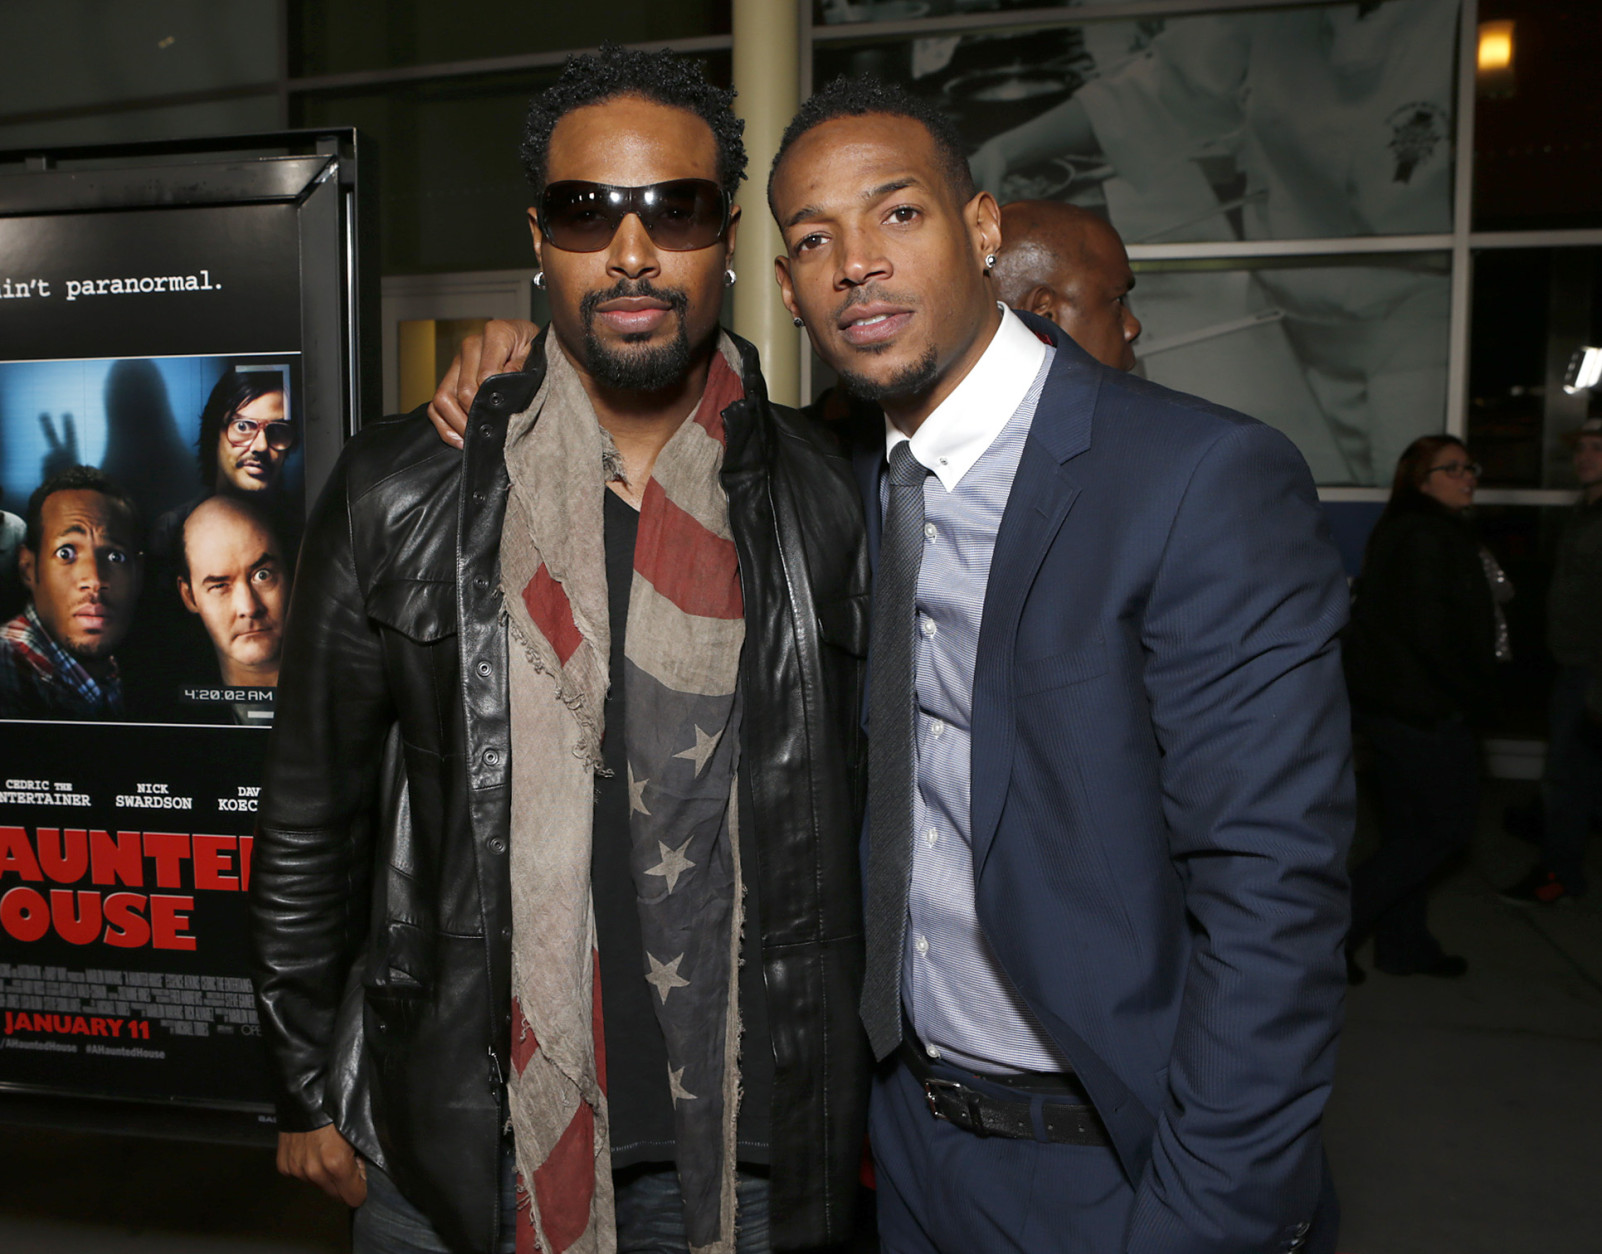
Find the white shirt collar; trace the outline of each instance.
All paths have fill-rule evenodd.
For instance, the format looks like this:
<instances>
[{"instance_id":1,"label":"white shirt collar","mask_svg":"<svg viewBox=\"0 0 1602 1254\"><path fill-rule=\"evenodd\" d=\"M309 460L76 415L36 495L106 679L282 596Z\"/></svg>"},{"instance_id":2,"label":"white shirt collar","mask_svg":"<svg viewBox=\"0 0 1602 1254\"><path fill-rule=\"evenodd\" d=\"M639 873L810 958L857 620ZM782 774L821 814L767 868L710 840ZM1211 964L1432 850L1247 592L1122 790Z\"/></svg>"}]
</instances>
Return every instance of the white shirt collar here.
<instances>
[{"instance_id":1,"label":"white shirt collar","mask_svg":"<svg viewBox=\"0 0 1602 1254\"><path fill-rule=\"evenodd\" d=\"M948 492L953 491L1011 418L1027 394L1045 358L1048 347L1010 310L1001 305L1002 319L989 345L969 372L925 420L911 438L912 452L919 462L931 470ZM886 452L900 441L909 439L886 418Z\"/></svg>"}]
</instances>

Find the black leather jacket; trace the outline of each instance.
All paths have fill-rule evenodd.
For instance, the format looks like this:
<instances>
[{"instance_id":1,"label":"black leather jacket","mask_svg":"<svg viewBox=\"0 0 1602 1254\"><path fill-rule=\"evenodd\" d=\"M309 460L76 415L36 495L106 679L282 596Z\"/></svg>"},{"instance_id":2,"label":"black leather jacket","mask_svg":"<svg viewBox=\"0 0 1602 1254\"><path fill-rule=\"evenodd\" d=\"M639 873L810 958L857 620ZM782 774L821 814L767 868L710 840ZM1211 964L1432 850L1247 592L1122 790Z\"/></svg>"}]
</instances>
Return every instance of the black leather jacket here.
<instances>
[{"instance_id":1,"label":"black leather jacket","mask_svg":"<svg viewBox=\"0 0 1602 1254\"><path fill-rule=\"evenodd\" d=\"M250 889L260 1021L275 1064L282 1130L307 1130L332 1122L364 1154L385 1168L455 1250L491 1251L499 1223L498 1171L509 1046L510 974L508 641L500 605L498 550L508 482L501 451L508 417L526 408L544 376L543 342L524 371L486 381L472 408L464 453L442 445L422 412L370 425L349 443L309 522L289 621ZM728 437L723 470L744 598L742 778L749 783L763 969L775 1072L771 1125L773 1243L790 1248L838 1242L851 1233L869 1065L856 1011L862 971L858 845L864 753L859 724L869 580L860 501L849 467L797 414L768 403L754 348L740 340L745 398L724 410Z\"/></svg>"}]
</instances>

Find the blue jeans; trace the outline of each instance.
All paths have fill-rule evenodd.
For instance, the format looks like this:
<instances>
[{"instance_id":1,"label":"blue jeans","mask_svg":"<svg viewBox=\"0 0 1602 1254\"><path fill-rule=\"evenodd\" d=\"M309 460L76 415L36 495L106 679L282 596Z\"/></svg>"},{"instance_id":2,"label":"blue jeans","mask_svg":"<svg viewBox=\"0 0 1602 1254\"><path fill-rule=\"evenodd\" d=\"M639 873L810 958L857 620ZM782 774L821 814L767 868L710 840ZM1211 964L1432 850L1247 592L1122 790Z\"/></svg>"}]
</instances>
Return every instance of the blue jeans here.
<instances>
[{"instance_id":1,"label":"blue jeans","mask_svg":"<svg viewBox=\"0 0 1602 1254\"><path fill-rule=\"evenodd\" d=\"M687 1254L688 1248L683 1219L683 1201L675 1167L647 1164L614 1173L618 1254ZM769 1254L769 1184L767 1176L740 1170L736 1178L737 1223L736 1254Z\"/></svg>"},{"instance_id":2,"label":"blue jeans","mask_svg":"<svg viewBox=\"0 0 1602 1254\"><path fill-rule=\"evenodd\" d=\"M614 1174L618 1254L687 1254L681 1193L675 1168L649 1165ZM353 1215L353 1254L451 1254L427 1219L403 1197L391 1179L371 1163L367 1167L367 1200ZM767 1176L740 1171L736 1181L738 1254L769 1254L769 1190ZM510 1150L502 1159L500 1254L515 1254L515 1164Z\"/></svg>"},{"instance_id":3,"label":"blue jeans","mask_svg":"<svg viewBox=\"0 0 1602 1254\"><path fill-rule=\"evenodd\" d=\"M1584 703L1591 673L1582 667L1563 667L1554 681L1549 710L1549 744L1542 789L1545 811L1545 825L1541 860L1571 894L1581 895L1586 889L1583 863L1590 818L1602 808L1602 730L1588 717Z\"/></svg>"},{"instance_id":4,"label":"blue jeans","mask_svg":"<svg viewBox=\"0 0 1602 1254\"><path fill-rule=\"evenodd\" d=\"M352 1227L352 1254L451 1254L426 1217L403 1196L391 1178L370 1162L366 1168L367 1194L365 1202L354 1212ZM501 1222L496 1254L515 1254L515 1162L509 1149L502 1157L501 1186Z\"/></svg>"}]
</instances>

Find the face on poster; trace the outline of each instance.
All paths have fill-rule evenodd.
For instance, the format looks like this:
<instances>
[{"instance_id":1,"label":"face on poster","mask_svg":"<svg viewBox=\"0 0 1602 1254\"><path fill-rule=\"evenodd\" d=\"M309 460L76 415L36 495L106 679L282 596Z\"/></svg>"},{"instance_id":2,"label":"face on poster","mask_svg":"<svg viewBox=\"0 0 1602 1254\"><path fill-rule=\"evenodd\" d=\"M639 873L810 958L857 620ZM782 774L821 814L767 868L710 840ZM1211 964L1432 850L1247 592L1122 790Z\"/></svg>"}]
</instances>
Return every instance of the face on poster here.
<instances>
[{"instance_id":1,"label":"face on poster","mask_svg":"<svg viewBox=\"0 0 1602 1254\"><path fill-rule=\"evenodd\" d=\"M977 182L1002 201L1055 198L1105 214L1129 246L1437 234L1451 230L1458 0L1388 0L934 36L888 42L819 44L814 80L868 70L904 81L956 119ZM1182 273L1142 271L1130 304L1146 328L1136 350L1143 373L1159 382L1250 413L1290 434L1324 485L1388 484L1398 454L1417 435L1443 428L1446 410L1450 278L1435 258L1390 256L1357 264L1318 261ZM962 8L936 0L923 8L933 17Z\"/></svg>"},{"instance_id":2,"label":"face on poster","mask_svg":"<svg viewBox=\"0 0 1602 1254\"><path fill-rule=\"evenodd\" d=\"M250 982L246 901L258 792L306 503L305 362L301 354L300 229L294 205L272 203L0 218L0 653L0 1086L77 1097L135 1098L241 1108L265 1120L268 1089Z\"/></svg>"}]
</instances>

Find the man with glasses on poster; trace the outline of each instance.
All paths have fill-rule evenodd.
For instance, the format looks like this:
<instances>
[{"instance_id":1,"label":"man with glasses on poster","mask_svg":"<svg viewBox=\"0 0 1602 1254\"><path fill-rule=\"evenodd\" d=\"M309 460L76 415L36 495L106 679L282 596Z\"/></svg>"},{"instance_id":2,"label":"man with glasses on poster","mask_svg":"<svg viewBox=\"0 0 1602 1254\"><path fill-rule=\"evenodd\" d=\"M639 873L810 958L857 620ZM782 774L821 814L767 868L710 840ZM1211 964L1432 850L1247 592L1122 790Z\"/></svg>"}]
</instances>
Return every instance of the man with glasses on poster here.
<instances>
[{"instance_id":1,"label":"man with glasses on poster","mask_svg":"<svg viewBox=\"0 0 1602 1254\"><path fill-rule=\"evenodd\" d=\"M850 1237L861 1150L868 1060L855 1009L861 959L859 723L868 577L861 508L849 469L796 415L768 403L754 350L717 327L740 213L730 204L746 161L730 99L677 57L611 48L575 59L531 108L522 156L539 201L529 216L553 318L522 373L496 377L473 407L462 453L442 444L423 413L368 426L350 443L309 524L287 633L251 883L258 997L280 1088L279 1167L357 1205L356 1249L691 1248L724 1251L827 1246Z\"/></svg>"},{"instance_id":2,"label":"man with glasses on poster","mask_svg":"<svg viewBox=\"0 0 1602 1254\"><path fill-rule=\"evenodd\" d=\"M280 366L233 364L217 380L202 411L196 447L203 492L185 504L163 515L155 525L152 548L160 557L171 558L180 555L183 523L200 502L216 494L249 500L266 517L293 552L300 533L299 518L285 491L284 473L287 460L299 442L299 428L289 415L285 372Z\"/></svg>"}]
</instances>

